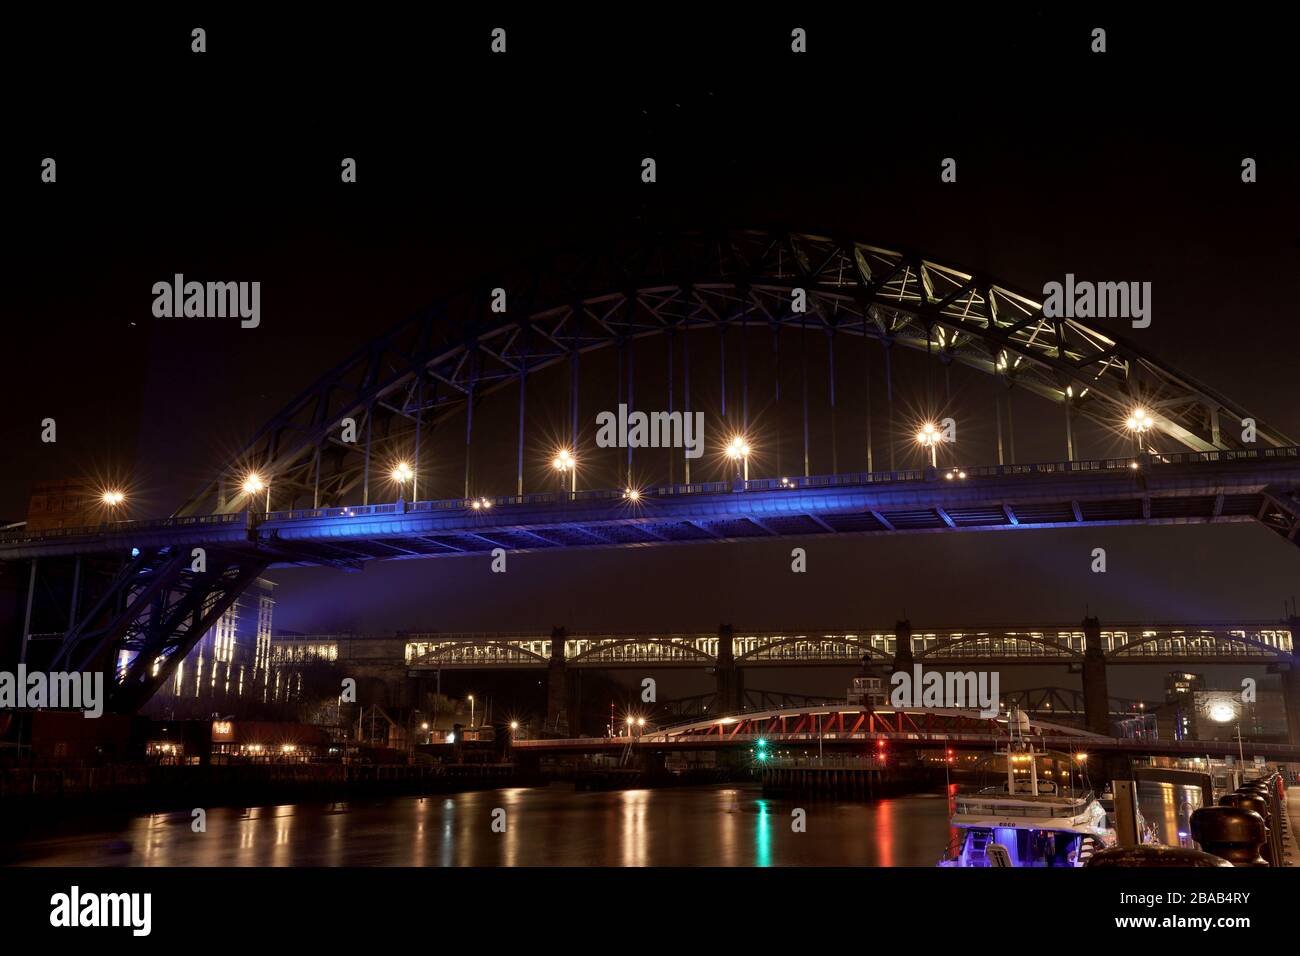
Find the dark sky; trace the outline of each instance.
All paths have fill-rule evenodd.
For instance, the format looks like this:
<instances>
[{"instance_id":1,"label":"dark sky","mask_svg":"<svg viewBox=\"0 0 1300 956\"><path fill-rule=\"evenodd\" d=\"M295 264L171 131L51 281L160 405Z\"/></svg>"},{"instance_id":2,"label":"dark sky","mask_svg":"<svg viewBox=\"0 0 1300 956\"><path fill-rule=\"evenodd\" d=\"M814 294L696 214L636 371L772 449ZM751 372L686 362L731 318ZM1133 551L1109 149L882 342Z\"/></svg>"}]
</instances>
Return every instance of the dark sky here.
<instances>
[{"instance_id":1,"label":"dark sky","mask_svg":"<svg viewBox=\"0 0 1300 956\"><path fill-rule=\"evenodd\" d=\"M1208 383L1293 437L1300 436L1300 389L1295 372L1296 278L1300 264L1300 161L1282 31L1034 10L954 15L915 12L710 21L693 6L583 16L582 24L511 15L404 22L383 18L278 25L268 20L83 20L24 31L5 69L23 91L6 126L3 430L0 518L21 519L32 480L89 473L129 480L136 516L166 515L226 461L257 427L328 368L441 293L530 254L642 228L787 225L907 249L1032 290L1064 274L1153 282L1154 324L1141 333L1104 320L1167 363ZM525 556L497 581L464 560L377 565L357 574L285 572L278 622L299 628L695 627L889 623L904 610L918 623L1079 619L1086 604L1105 618L1271 617L1297 588L1300 554L1254 526L845 539L817 544L808 575L792 584L778 544ZM176 273L262 281L263 326L153 319L151 285ZM1061 435L1025 431L1020 460L1062 458ZM1079 552L1110 548L1111 573L1091 576ZM809 54L787 53L791 26L809 29ZM489 29L508 28L508 55L487 53ZM209 53L189 53L189 29L207 25ZM338 183L340 157L358 159L359 183ZM1108 27L1108 53L1087 52L1091 27ZM660 182L639 183L639 160L656 156ZM958 183L939 183L939 160L958 158ZM39 183L40 160L57 158L58 184ZM1259 183L1239 182L1243 156L1258 160ZM57 418L58 445L42 445L39 422Z\"/></svg>"}]
</instances>

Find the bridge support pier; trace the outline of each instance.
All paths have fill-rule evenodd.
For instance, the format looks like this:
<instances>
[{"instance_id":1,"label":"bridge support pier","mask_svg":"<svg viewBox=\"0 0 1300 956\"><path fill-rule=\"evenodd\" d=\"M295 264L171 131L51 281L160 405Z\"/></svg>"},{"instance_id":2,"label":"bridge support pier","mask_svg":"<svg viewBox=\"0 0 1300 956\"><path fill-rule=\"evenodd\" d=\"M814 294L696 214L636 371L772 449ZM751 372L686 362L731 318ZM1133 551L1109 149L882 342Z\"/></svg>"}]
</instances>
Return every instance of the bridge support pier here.
<instances>
[{"instance_id":1,"label":"bridge support pier","mask_svg":"<svg viewBox=\"0 0 1300 956\"><path fill-rule=\"evenodd\" d=\"M546 730L564 735L570 735L576 732L569 719L567 673L564 651L567 632L564 627L553 627L551 635L551 652L548 666Z\"/></svg>"},{"instance_id":2,"label":"bridge support pier","mask_svg":"<svg viewBox=\"0 0 1300 956\"><path fill-rule=\"evenodd\" d=\"M719 627L717 661L715 669L715 707L718 714L723 717L741 712L744 698L742 670L735 664L733 644L734 630L730 624L724 624Z\"/></svg>"},{"instance_id":3,"label":"bridge support pier","mask_svg":"<svg viewBox=\"0 0 1300 956\"><path fill-rule=\"evenodd\" d=\"M913 674L914 658L912 646L912 627L909 619L897 620L895 626L896 650L890 674L891 678L893 674L901 671L907 674L910 681ZM891 696L892 680L884 690L887 699Z\"/></svg>"},{"instance_id":4,"label":"bridge support pier","mask_svg":"<svg viewBox=\"0 0 1300 956\"><path fill-rule=\"evenodd\" d=\"M1110 735L1109 702L1105 657L1101 642L1101 629L1099 619L1094 617L1086 617L1083 622L1085 637L1085 650L1082 668L1082 677L1086 726L1089 731L1105 735Z\"/></svg>"}]
</instances>

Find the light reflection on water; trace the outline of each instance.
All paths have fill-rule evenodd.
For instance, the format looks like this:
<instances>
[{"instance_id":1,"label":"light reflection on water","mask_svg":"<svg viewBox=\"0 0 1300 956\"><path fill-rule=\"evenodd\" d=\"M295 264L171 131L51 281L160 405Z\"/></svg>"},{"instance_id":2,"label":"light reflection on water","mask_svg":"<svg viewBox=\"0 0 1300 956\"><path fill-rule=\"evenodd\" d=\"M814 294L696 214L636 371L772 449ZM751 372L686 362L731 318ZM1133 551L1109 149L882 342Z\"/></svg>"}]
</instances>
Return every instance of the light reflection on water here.
<instances>
[{"instance_id":1,"label":"light reflection on water","mask_svg":"<svg viewBox=\"0 0 1300 956\"><path fill-rule=\"evenodd\" d=\"M933 866L942 853L947 833L947 805L941 796L914 796L867 803L764 798L757 785L587 793L556 784L549 788L497 790L454 795L207 810L206 833L193 833L190 812L143 815L96 823L70 823L0 835L0 862L9 865L114 866L536 866L559 865L657 866L755 866L806 865ZM807 810L806 832L792 832L792 812L797 806ZM505 810L506 831L493 832L493 810Z\"/></svg>"}]
</instances>

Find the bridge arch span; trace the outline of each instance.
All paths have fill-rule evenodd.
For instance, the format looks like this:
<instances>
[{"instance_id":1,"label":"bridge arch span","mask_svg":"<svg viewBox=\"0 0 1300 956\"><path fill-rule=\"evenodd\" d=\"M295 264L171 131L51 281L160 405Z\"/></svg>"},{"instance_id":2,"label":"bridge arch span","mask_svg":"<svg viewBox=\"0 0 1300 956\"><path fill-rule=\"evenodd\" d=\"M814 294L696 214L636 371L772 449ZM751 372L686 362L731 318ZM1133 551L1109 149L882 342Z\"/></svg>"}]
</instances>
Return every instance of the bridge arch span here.
<instances>
[{"instance_id":1,"label":"bridge arch span","mask_svg":"<svg viewBox=\"0 0 1300 956\"><path fill-rule=\"evenodd\" d=\"M1243 408L1118 337L1079 320L1044 317L1041 302L994 279L910 253L844 239L796 232L751 230L615 240L593 250L538 259L443 298L370 342L317 381L261 428L240 456L186 502L176 516L225 513L248 509L251 497L242 490L244 476L253 471L269 485L267 500L280 508L369 503L377 469L386 469L396 443L459 414L466 417L467 446L472 439L473 407L485 396L511 387L520 390L520 420L529 376L568 361L576 371L582 355L648 337L738 326L803 329L860 337L929 354L973 368L1054 402L1069 403L1073 414L1114 426L1140 400L1152 413L1154 429L1188 449L1202 451L1238 448L1233 429L1219 429L1219 417L1256 419L1260 446L1285 447L1289 440ZM493 312L494 289L505 290L507 312ZM793 311L794 289L806 291L807 311ZM349 418L355 426L356 441L344 441L342 427ZM412 491L418 497L418 460Z\"/></svg>"}]
</instances>

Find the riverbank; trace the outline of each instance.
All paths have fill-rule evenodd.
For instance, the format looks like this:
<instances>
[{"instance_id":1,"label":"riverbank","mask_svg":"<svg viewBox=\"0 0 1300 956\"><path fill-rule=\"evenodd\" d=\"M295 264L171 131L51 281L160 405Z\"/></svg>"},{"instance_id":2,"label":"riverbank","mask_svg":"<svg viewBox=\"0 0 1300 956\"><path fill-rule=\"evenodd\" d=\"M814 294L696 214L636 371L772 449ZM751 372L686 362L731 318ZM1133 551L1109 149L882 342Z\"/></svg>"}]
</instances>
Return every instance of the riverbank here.
<instances>
[{"instance_id":1,"label":"riverbank","mask_svg":"<svg viewBox=\"0 0 1300 956\"><path fill-rule=\"evenodd\" d=\"M526 771L509 764L389 765L309 764L239 764L184 766L121 764L95 767L14 768L0 770L0 813L19 812L25 815L74 815L83 811L110 808L123 811L152 812L199 807L234 806L362 797L452 793L511 787L544 786L548 780L538 772Z\"/></svg>"}]
</instances>

